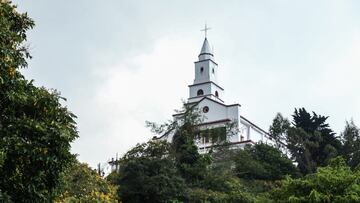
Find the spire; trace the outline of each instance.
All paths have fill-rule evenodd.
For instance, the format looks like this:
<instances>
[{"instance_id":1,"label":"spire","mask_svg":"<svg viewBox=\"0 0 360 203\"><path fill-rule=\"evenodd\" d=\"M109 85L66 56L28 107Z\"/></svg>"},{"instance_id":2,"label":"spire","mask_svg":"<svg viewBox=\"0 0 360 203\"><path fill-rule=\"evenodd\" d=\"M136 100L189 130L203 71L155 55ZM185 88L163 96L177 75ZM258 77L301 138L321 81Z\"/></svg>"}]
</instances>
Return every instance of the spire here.
<instances>
[{"instance_id":1,"label":"spire","mask_svg":"<svg viewBox=\"0 0 360 203\"><path fill-rule=\"evenodd\" d=\"M206 37L203 43L201 51L199 55L199 60L213 59L213 54L212 49L211 49L208 41Z\"/></svg>"},{"instance_id":2,"label":"spire","mask_svg":"<svg viewBox=\"0 0 360 203\"><path fill-rule=\"evenodd\" d=\"M204 31L205 37L201 51L198 57L200 61L201 60L203 60L212 59L213 61L213 53L211 48L210 47L209 43L207 39L207 31L211 29L212 28L207 27L207 25L205 22L205 28L200 31Z\"/></svg>"}]
</instances>

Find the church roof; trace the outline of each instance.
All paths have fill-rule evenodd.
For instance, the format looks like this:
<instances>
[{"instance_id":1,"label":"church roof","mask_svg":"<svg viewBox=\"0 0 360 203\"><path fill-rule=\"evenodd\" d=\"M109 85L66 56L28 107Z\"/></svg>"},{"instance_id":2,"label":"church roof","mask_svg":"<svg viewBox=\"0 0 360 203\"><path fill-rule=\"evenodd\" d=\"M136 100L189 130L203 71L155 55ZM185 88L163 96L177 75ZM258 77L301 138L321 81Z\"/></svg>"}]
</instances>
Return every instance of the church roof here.
<instances>
[{"instance_id":1,"label":"church roof","mask_svg":"<svg viewBox=\"0 0 360 203\"><path fill-rule=\"evenodd\" d=\"M208 38L205 38L202 46L201 51L199 55L199 60L212 59L213 59L213 52L207 39Z\"/></svg>"}]
</instances>

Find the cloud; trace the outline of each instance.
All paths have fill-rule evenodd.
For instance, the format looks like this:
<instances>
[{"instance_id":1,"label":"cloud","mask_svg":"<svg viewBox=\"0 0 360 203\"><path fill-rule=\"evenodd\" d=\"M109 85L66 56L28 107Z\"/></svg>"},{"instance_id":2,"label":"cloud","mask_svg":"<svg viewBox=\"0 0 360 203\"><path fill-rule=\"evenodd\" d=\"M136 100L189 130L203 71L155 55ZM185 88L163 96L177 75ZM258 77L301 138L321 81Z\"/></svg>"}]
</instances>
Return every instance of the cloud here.
<instances>
[{"instance_id":1,"label":"cloud","mask_svg":"<svg viewBox=\"0 0 360 203\"><path fill-rule=\"evenodd\" d=\"M188 95L187 89L187 85L192 83L193 75L193 63L190 59L196 59L197 54L196 51L201 46L189 39L177 37L161 38L156 41L152 50L148 53L141 53L140 55L118 61L107 67L103 67L99 66L94 70L93 74L98 76L97 86L94 95L88 102L92 107L91 119L86 124L81 126L82 130L82 136L86 136L86 131L95 135L80 139L83 147L80 153L80 159L90 160L85 151L97 148L102 150L102 159L114 157L118 151L121 155L137 143L146 141L153 136L148 129L145 128L145 120L159 122L163 122L171 118L172 111L181 107L181 99L186 99ZM101 128L98 133L96 128ZM84 143L90 146L84 147ZM97 163L90 163L94 165Z\"/></svg>"}]
</instances>

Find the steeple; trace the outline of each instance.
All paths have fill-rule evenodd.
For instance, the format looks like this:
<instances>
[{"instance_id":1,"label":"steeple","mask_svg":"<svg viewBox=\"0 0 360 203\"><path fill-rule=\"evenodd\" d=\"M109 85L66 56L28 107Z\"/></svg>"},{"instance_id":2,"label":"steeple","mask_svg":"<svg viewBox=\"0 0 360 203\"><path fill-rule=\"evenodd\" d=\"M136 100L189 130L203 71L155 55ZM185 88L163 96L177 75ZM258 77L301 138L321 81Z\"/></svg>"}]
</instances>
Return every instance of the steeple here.
<instances>
[{"instance_id":1,"label":"steeple","mask_svg":"<svg viewBox=\"0 0 360 203\"><path fill-rule=\"evenodd\" d=\"M212 49L211 49L208 41L207 38L205 38L203 43L201 51L198 57L200 61L201 60L204 60L209 59L213 60L213 54Z\"/></svg>"},{"instance_id":2,"label":"steeple","mask_svg":"<svg viewBox=\"0 0 360 203\"><path fill-rule=\"evenodd\" d=\"M224 89L218 85L217 76L218 78L218 66L214 59L213 52L207 39L207 32L210 28L205 25L205 29L200 31L205 31L205 37L200 53L198 57L199 60L195 62L195 77L193 85L189 85L189 97L188 101L191 102L199 101L201 99L205 97L210 98L219 102L224 103L222 99L223 95Z\"/></svg>"}]
</instances>

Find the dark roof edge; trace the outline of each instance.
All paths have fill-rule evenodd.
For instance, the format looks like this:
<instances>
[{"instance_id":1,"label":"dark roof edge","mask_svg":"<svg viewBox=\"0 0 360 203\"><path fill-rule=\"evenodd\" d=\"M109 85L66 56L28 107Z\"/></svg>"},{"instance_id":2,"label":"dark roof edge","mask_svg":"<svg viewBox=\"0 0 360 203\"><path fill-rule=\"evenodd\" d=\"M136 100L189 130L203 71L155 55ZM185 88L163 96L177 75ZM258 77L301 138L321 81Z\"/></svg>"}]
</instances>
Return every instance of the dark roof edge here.
<instances>
[{"instance_id":1,"label":"dark roof edge","mask_svg":"<svg viewBox=\"0 0 360 203\"><path fill-rule=\"evenodd\" d=\"M203 60L196 61L193 63L197 63L206 61L210 60L211 61L215 64L218 65L214 60L210 59L207 59ZM200 56L200 55L199 54L199 56Z\"/></svg>"},{"instance_id":2,"label":"dark roof edge","mask_svg":"<svg viewBox=\"0 0 360 203\"><path fill-rule=\"evenodd\" d=\"M224 90L223 88L214 82L212 81L209 81L205 82L195 84L189 85L188 86L188 87L197 86L197 85L201 85L209 83L212 83L219 88L219 89Z\"/></svg>"},{"instance_id":3,"label":"dark roof edge","mask_svg":"<svg viewBox=\"0 0 360 203\"><path fill-rule=\"evenodd\" d=\"M217 95L211 94L205 94L207 95L202 95L193 97L189 97L188 99L192 99L197 98L209 96L213 96L220 100L220 101L225 102L223 100L218 97L215 96Z\"/></svg>"}]
</instances>

